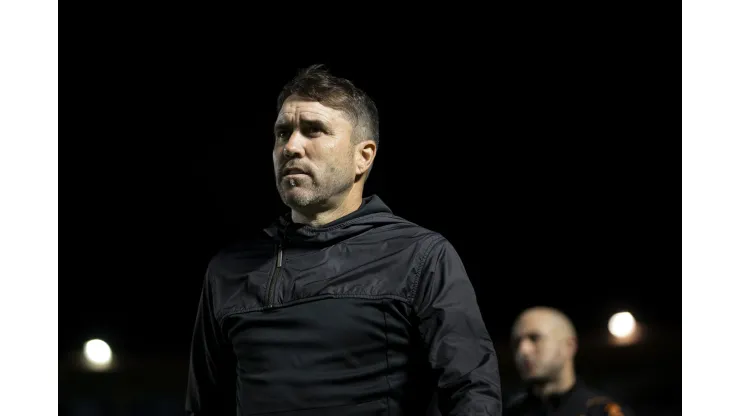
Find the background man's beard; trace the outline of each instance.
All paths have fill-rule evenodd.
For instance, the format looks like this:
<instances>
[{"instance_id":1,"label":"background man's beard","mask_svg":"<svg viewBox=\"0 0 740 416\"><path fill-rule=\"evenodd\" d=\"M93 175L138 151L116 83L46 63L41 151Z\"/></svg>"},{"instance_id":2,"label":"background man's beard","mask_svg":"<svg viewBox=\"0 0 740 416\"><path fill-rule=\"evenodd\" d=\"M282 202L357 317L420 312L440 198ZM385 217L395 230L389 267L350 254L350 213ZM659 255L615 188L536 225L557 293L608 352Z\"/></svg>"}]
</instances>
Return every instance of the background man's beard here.
<instances>
[{"instance_id":1,"label":"background man's beard","mask_svg":"<svg viewBox=\"0 0 740 416\"><path fill-rule=\"evenodd\" d=\"M554 380L553 378L547 375L540 375L542 376L537 376L529 378L525 380L524 381L526 385L531 386L539 386L544 385Z\"/></svg>"},{"instance_id":2,"label":"background man's beard","mask_svg":"<svg viewBox=\"0 0 740 416\"><path fill-rule=\"evenodd\" d=\"M563 364L559 364L550 366L540 375L535 376L524 380L526 384L531 386L542 385L546 384L553 381L557 380L558 377L563 367Z\"/></svg>"}]
</instances>

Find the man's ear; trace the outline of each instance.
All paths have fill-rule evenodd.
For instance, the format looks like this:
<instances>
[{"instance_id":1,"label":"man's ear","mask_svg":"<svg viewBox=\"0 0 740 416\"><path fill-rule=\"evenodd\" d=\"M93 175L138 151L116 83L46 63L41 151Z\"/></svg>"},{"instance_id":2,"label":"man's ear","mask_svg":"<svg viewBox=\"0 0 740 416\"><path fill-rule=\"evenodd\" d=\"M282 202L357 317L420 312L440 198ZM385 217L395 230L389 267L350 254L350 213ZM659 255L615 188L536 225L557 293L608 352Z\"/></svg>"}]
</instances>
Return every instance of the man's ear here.
<instances>
[{"instance_id":1,"label":"man's ear","mask_svg":"<svg viewBox=\"0 0 740 416\"><path fill-rule=\"evenodd\" d=\"M355 148L355 154L356 176L360 176L366 173L370 168L374 160L376 154L377 146L375 142L371 140L366 140L357 144Z\"/></svg>"},{"instance_id":2,"label":"man's ear","mask_svg":"<svg viewBox=\"0 0 740 416\"><path fill-rule=\"evenodd\" d=\"M566 344L568 348L569 353L571 357L575 357L576 354L578 349L578 342L576 337L568 337L566 340Z\"/></svg>"}]
</instances>

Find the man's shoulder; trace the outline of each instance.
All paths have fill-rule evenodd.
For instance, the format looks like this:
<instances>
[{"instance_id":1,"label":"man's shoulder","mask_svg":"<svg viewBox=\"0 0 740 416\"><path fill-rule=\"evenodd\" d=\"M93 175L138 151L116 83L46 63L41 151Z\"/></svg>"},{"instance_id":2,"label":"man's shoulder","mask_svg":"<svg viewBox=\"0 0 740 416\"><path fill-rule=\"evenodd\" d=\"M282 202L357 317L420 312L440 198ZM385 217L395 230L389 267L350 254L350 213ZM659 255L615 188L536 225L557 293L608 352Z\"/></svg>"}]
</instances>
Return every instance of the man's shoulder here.
<instances>
[{"instance_id":1,"label":"man's shoulder","mask_svg":"<svg viewBox=\"0 0 740 416\"><path fill-rule=\"evenodd\" d=\"M411 245L415 246L422 251L427 251L434 246L439 246L443 242L449 243L445 237L439 232L397 215L388 213L373 214L373 229L368 232L363 234L364 241L374 245L380 242L392 242L393 245L400 245L404 246ZM353 242L361 241L363 240L353 240Z\"/></svg>"},{"instance_id":2,"label":"man's shoulder","mask_svg":"<svg viewBox=\"0 0 740 416\"><path fill-rule=\"evenodd\" d=\"M587 403L587 416L630 416L634 414L621 403L607 396L597 396Z\"/></svg>"},{"instance_id":3,"label":"man's shoulder","mask_svg":"<svg viewBox=\"0 0 740 416\"><path fill-rule=\"evenodd\" d=\"M439 233L423 226L417 223L395 214L384 213L375 215L378 220L378 230L400 230L407 234L422 237L434 235L439 235Z\"/></svg>"},{"instance_id":4,"label":"man's shoulder","mask_svg":"<svg viewBox=\"0 0 740 416\"><path fill-rule=\"evenodd\" d=\"M515 410L521 408L525 403L529 397L527 393L522 391L515 394L506 402L504 406L505 410Z\"/></svg>"},{"instance_id":5,"label":"man's shoulder","mask_svg":"<svg viewBox=\"0 0 740 416\"><path fill-rule=\"evenodd\" d=\"M606 394L600 390L591 388L587 386L582 386L582 397L584 401L588 416L629 416L634 414L620 402L610 395Z\"/></svg>"},{"instance_id":6,"label":"man's shoulder","mask_svg":"<svg viewBox=\"0 0 740 416\"><path fill-rule=\"evenodd\" d=\"M398 226L403 228L408 231L408 232L421 237L429 237L433 239L442 240L449 242L445 237L441 231L433 229L394 214L393 213L392 217L394 221Z\"/></svg>"}]
</instances>

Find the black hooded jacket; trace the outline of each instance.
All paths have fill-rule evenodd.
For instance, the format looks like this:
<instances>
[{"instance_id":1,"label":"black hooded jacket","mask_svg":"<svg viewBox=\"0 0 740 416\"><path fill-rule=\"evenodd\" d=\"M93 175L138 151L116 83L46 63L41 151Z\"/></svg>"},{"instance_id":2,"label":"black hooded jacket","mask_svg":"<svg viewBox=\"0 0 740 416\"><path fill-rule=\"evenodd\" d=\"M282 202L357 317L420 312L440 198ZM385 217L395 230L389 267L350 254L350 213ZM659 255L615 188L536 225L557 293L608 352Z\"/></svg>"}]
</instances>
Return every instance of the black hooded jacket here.
<instances>
[{"instance_id":1,"label":"black hooded jacket","mask_svg":"<svg viewBox=\"0 0 740 416\"><path fill-rule=\"evenodd\" d=\"M250 240L220 252L211 260L205 277L192 340L186 407L190 415L269 415L273 416L342 415L423 415L435 392L441 415L500 415L502 407L497 357L478 308L475 294L458 254L444 237L395 216L377 196L365 198L360 209L319 229L291 222L288 216L280 218L261 239Z\"/></svg>"}]
</instances>

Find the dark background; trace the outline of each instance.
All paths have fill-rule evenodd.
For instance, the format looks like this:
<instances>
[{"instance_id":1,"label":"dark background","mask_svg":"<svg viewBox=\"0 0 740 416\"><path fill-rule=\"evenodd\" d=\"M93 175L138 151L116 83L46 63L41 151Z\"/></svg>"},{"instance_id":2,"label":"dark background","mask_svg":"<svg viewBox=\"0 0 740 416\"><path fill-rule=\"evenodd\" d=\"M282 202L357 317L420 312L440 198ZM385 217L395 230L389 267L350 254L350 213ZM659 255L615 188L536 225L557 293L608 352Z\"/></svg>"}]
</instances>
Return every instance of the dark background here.
<instances>
[{"instance_id":1,"label":"dark background","mask_svg":"<svg viewBox=\"0 0 740 416\"><path fill-rule=\"evenodd\" d=\"M84 81L81 110L73 117L82 126L69 141L73 159L69 177L76 183L72 235L77 241L60 285L60 411L78 415L97 406L106 414L181 414L184 398L189 342L202 279L209 257L240 230L264 226L285 210L274 188L271 160L272 132L279 89L303 66L325 62L336 75L347 77L373 97L380 110L380 147L365 194L378 194L396 214L443 234L457 247L477 291L479 304L499 354L506 397L518 386L506 339L514 319L523 308L542 303L563 309L573 320L582 338L577 367L587 382L620 398L643 414L680 414L680 284L667 259L669 233L668 196L677 192L666 166L668 134L654 122L663 74L654 63L661 59L653 48L627 49L619 38L603 38L598 47L569 43L567 47L547 41L497 48L495 55L477 47L416 48L405 42L392 51L379 49L367 54L314 53L310 47L216 52L204 45L147 48L125 56L101 53ZM607 344L606 323L611 314L628 309L645 326L647 337L637 346L615 348ZM87 373L75 363L84 342L92 337L107 340L117 357L117 369L105 374Z\"/></svg>"}]
</instances>

